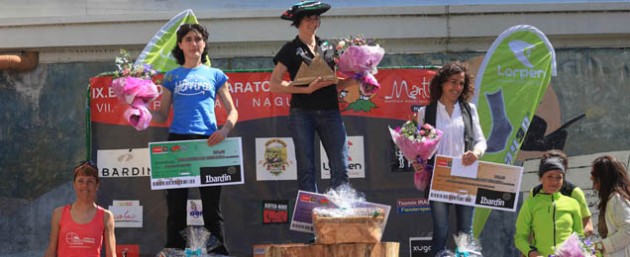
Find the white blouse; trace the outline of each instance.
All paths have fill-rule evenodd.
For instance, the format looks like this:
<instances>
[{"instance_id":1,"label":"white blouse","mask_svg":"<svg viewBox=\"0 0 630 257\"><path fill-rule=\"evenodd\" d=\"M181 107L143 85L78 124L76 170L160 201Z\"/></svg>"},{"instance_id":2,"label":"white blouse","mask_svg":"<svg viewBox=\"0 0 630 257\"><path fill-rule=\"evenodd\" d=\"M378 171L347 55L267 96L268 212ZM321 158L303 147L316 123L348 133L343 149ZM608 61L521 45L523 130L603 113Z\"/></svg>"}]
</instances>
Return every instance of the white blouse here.
<instances>
[{"instance_id":1,"label":"white blouse","mask_svg":"<svg viewBox=\"0 0 630 257\"><path fill-rule=\"evenodd\" d=\"M449 116L445 106L438 100L435 127L443 132L441 141L437 151L437 154L455 157L460 157L465 152L464 135L464 131L465 127L459 102L456 103L453 110L452 116ZM485 153L487 146L486 141L480 126L479 117L475 105L470 102L473 130L473 148L480 158ZM424 124L424 121L426 106L419 109L417 118L419 124Z\"/></svg>"}]
</instances>

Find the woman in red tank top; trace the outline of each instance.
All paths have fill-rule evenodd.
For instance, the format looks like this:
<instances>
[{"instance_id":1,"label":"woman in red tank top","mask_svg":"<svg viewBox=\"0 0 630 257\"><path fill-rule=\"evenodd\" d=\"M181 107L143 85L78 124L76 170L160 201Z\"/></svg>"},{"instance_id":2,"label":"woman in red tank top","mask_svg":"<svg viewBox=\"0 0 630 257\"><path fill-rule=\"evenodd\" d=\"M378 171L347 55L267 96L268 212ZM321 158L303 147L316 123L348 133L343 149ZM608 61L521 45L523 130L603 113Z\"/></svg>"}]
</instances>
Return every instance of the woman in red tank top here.
<instances>
[{"instance_id":1,"label":"woman in red tank top","mask_svg":"<svg viewBox=\"0 0 630 257\"><path fill-rule=\"evenodd\" d=\"M76 196L75 202L71 204L58 207L53 211L51 225L50 243L44 257L101 257L102 242L105 242L106 257L116 257L115 246L114 219L111 212L102 208L95 203L96 195L99 186L98 169L90 160L82 163L74 169L74 175L73 186Z\"/></svg>"}]
</instances>

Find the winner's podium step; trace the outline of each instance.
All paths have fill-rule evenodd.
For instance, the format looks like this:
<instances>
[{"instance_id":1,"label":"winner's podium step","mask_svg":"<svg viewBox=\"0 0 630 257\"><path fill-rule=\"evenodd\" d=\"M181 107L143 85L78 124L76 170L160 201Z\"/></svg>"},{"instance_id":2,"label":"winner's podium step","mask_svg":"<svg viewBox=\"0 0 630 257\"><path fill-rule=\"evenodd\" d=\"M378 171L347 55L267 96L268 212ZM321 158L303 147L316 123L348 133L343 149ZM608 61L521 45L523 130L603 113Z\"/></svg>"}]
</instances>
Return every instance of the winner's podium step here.
<instances>
[{"instance_id":1,"label":"winner's podium step","mask_svg":"<svg viewBox=\"0 0 630 257\"><path fill-rule=\"evenodd\" d=\"M359 256L374 257L398 257L400 244L397 242L381 242L379 243L353 243L331 244L279 244L257 245L254 246L254 257L355 257Z\"/></svg>"}]
</instances>

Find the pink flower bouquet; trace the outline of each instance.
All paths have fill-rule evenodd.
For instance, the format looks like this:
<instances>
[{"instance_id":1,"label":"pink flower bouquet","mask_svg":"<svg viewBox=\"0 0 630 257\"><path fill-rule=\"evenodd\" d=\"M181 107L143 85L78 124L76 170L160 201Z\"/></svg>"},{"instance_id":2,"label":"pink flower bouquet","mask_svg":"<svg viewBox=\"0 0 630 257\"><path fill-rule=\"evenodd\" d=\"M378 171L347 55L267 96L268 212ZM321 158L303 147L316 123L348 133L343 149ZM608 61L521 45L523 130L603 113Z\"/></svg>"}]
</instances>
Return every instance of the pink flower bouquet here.
<instances>
[{"instance_id":1,"label":"pink flower bouquet","mask_svg":"<svg viewBox=\"0 0 630 257\"><path fill-rule=\"evenodd\" d=\"M393 141L407 160L423 165L424 168L414 174L414 185L419 190L424 191L430 181L432 172L432 166L427 162L436 152L442 135L441 131L436 129L429 124L424 124L420 127L414 118L413 120L407 121L401 127L394 129L389 128Z\"/></svg>"},{"instance_id":2,"label":"pink flower bouquet","mask_svg":"<svg viewBox=\"0 0 630 257\"><path fill-rule=\"evenodd\" d=\"M124 113L124 117L136 130L140 131L146 129L150 124L152 116L147 107L148 103L158 97L158 88L150 78L157 73L152 69L150 65L132 66L131 58L125 50L121 50L121 56L116 58L116 63L118 70L114 76L118 78L113 79L111 86L116 96L123 102L129 105L128 109Z\"/></svg>"},{"instance_id":3,"label":"pink flower bouquet","mask_svg":"<svg viewBox=\"0 0 630 257\"><path fill-rule=\"evenodd\" d=\"M367 96L371 95L380 89L380 85L374 76L377 72L377 66L383 58L385 52L384 49L377 44L358 37L353 38L346 38L339 41L336 48L338 53L337 63L338 69L342 74L353 78L359 81L359 88L362 94Z\"/></svg>"}]
</instances>

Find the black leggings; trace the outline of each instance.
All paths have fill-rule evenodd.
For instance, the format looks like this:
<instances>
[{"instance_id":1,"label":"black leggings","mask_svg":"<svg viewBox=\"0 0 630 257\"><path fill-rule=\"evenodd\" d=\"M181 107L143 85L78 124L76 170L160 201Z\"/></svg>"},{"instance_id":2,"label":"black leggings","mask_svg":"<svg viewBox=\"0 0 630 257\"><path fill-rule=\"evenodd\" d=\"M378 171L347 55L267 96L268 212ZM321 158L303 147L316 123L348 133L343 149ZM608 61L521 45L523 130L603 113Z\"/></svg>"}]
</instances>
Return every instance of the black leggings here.
<instances>
[{"instance_id":1,"label":"black leggings","mask_svg":"<svg viewBox=\"0 0 630 257\"><path fill-rule=\"evenodd\" d=\"M180 232L186 228L186 221L187 217L186 206L188 198L188 188L180 188L176 189L167 189L167 204L168 208L167 227L167 237L166 248L176 248L183 249L186 247L186 243ZM221 186L207 186L205 187L198 187L202 204L202 208L204 223L204 227L214 236L219 240L220 245L210 252L225 255L229 255L225 245L223 219L220 206L221 192ZM169 141L189 140L198 139L207 139L209 136L199 135L191 135L169 134Z\"/></svg>"}]
</instances>

